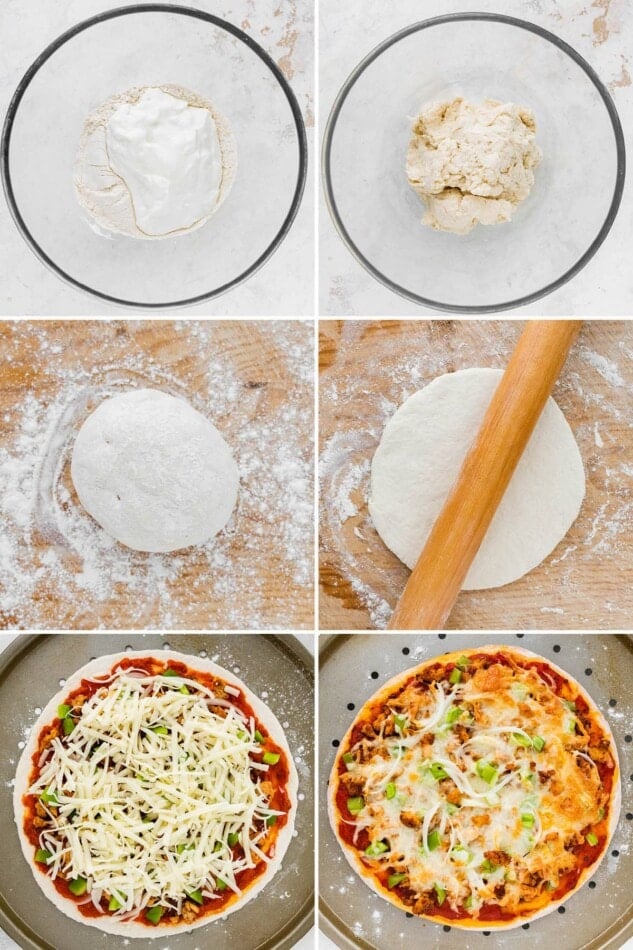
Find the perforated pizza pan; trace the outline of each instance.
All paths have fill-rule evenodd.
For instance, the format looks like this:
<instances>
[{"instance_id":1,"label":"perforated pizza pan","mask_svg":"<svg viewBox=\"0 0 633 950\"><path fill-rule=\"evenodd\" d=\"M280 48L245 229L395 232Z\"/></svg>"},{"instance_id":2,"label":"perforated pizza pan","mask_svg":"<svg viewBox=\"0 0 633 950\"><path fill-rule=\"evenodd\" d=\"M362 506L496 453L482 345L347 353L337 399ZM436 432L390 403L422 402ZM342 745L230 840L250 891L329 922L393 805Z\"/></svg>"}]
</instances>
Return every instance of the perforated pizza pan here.
<instances>
[{"instance_id":1,"label":"perforated pizza pan","mask_svg":"<svg viewBox=\"0 0 633 950\"><path fill-rule=\"evenodd\" d=\"M2 856L0 863L0 927L25 950L102 950L127 947L133 950L202 950L212 945L214 949L283 950L293 946L313 923L313 784L312 769L314 734L312 657L293 636L255 635L163 635L130 633L119 635L106 634L22 636L0 655L0 749L0 836ZM94 657L130 649L157 652L167 647L192 656L205 655L236 675L271 708L282 725L294 757L299 777L299 797L295 833L280 870L256 898L225 920L220 918L195 931L156 939L127 939L99 932L67 918L44 897L22 855L13 818L12 784L17 762L29 728L50 697L58 691L63 680Z\"/></svg>"},{"instance_id":2,"label":"perforated pizza pan","mask_svg":"<svg viewBox=\"0 0 633 950\"><path fill-rule=\"evenodd\" d=\"M528 947L543 950L594 950L620 947L633 933L633 637L622 635L456 633L452 634L359 634L321 637L319 692L319 756L321 783L319 799L321 928L339 947L369 950L408 950L412 947L447 950L469 950L489 946L495 950L517 950ZM442 653L487 644L520 645L551 660L576 679L588 691L607 719L616 741L622 773L622 808L619 822L605 858L592 879L556 912L517 929L501 933L470 932L432 923L402 912L371 891L351 869L330 827L327 814L326 788L337 746L361 706L392 676Z\"/></svg>"}]
</instances>

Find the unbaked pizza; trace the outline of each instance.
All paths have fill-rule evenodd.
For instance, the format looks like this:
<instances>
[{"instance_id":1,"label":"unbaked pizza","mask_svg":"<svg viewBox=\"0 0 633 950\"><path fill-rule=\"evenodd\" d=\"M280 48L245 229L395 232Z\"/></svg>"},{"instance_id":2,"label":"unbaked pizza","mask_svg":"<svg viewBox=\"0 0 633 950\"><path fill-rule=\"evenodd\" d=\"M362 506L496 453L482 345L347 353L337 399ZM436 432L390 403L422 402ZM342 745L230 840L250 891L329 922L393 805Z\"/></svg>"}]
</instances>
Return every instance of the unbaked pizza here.
<instances>
[{"instance_id":1,"label":"unbaked pizza","mask_svg":"<svg viewBox=\"0 0 633 950\"><path fill-rule=\"evenodd\" d=\"M296 807L297 776L287 741L275 716L239 679L208 660L163 650L158 654L131 652L98 658L75 673L45 708L31 732L16 773L14 800L15 817L24 855L44 893L69 917L107 932L132 937L151 937L186 931L233 912L258 893L277 870L291 838Z\"/></svg>"},{"instance_id":2,"label":"unbaked pizza","mask_svg":"<svg viewBox=\"0 0 633 950\"><path fill-rule=\"evenodd\" d=\"M366 702L339 746L329 786L329 810L332 827L352 867L374 891L407 912L442 924L471 929L499 930L518 926L559 906L589 878L604 855L618 819L620 804L620 782L617 752L610 729L592 699L578 683L551 662L520 648L489 646L444 655L397 675Z\"/></svg>"}]
</instances>

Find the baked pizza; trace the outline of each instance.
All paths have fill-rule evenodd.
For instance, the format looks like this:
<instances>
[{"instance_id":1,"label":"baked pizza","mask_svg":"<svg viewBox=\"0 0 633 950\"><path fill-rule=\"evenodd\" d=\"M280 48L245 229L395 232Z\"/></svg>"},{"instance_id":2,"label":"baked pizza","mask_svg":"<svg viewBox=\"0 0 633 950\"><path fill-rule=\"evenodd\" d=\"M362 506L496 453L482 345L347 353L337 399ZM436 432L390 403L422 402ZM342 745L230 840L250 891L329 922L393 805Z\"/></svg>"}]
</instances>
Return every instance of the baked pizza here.
<instances>
[{"instance_id":1,"label":"baked pizza","mask_svg":"<svg viewBox=\"0 0 633 950\"><path fill-rule=\"evenodd\" d=\"M239 679L210 661L166 650L156 654L129 652L97 658L75 673L45 708L31 732L17 769L14 794L14 812L23 852L44 894L69 917L107 932L129 937L156 937L193 929L234 911L257 894L277 870L292 836L297 796L297 775L288 745L276 717Z\"/></svg>"},{"instance_id":2,"label":"baked pizza","mask_svg":"<svg viewBox=\"0 0 633 950\"><path fill-rule=\"evenodd\" d=\"M352 867L373 890L406 912L437 922L463 928L489 930L510 929L551 911L572 895L592 874L605 853L616 824L620 806L620 782L617 752L609 727L594 702L575 680L552 663L526 650L504 646L484 646L434 658L391 679L363 707L338 747L329 787L329 811L332 827Z\"/></svg>"}]
</instances>

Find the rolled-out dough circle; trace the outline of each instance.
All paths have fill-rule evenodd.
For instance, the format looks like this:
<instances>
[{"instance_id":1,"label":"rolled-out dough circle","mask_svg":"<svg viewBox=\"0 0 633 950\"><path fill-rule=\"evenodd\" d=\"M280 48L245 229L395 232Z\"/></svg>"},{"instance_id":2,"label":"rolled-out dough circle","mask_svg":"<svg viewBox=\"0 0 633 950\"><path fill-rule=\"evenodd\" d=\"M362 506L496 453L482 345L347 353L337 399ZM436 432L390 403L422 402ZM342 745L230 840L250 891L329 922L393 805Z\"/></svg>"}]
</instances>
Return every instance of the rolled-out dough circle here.
<instances>
[{"instance_id":1,"label":"rolled-out dough circle","mask_svg":"<svg viewBox=\"0 0 633 950\"><path fill-rule=\"evenodd\" d=\"M369 513L382 540L408 567L413 568L459 472L465 456L476 435L503 371L495 369L473 368L443 375L407 399L387 423L372 462ZM553 399L549 399L462 587L468 591L502 586L520 578L547 557L561 541L578 515L585 494L585 476L579 449L567 421Z\"/></svg>"},{"instance_id":2,"label":"rolled-out dough circle","mask_svg":"<svg viewBox=\"0 0 633 950\"><path fill-rule=\"evenodd\" d=\"M71 476L81 504L108 534L131 549L149 552L167 552L203 543L221 530L229 519L237 498L239 474L229 446L214 425L185 401L158 390L140 389L115 396L102 402L83 424L77 436L72 455Z\"/></svg>"}]
</instances>

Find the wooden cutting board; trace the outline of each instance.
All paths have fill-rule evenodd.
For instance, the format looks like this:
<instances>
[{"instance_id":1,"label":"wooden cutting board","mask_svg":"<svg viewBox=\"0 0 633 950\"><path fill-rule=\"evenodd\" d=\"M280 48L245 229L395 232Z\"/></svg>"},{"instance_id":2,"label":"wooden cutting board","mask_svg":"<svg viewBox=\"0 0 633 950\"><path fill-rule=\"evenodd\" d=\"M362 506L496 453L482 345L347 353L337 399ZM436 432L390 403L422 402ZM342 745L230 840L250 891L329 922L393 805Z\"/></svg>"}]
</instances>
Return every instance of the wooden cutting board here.
<instances>
[{"instance_id":1,"label":"wooden cutting board","mask_svg":"<svg viewBox=\"0 0 633 950\"><path fill-rule=\"evenodd\" d=\"M523 326L518 321L320 321L320 624L323 629L364 629L385 626L409 572L384 545L374 530L367 509L370 462L385 424L404 399L442 373L474 366L504 367ZM550 557L525 577L502 588L461 593L447 629L621 629L630 627L633 616L633 328L632 322L594 321L585 323L553 393L577 438L587 477L587 494L577 521Z\"/></svg>"},{"instance_id":2,"label":"wooden cutting board","mask_svg":"<svg viewBox=\"0 0 633 950\"><path fill-rule=\"evenodd\" d=\"M0 629L99 628L222 629L305 628L313 626L313 387L313 330L308 322L116 320L98 321L23 321L0 325ZM144 385L165 390L188 400L220 429L238 460L241 480L237 507L227 528L206 545L162 556L133 552L109 538L80 506L70 476L70 459L75 434L88 413L106 396Z\"/></svg>"}]
</instances>

